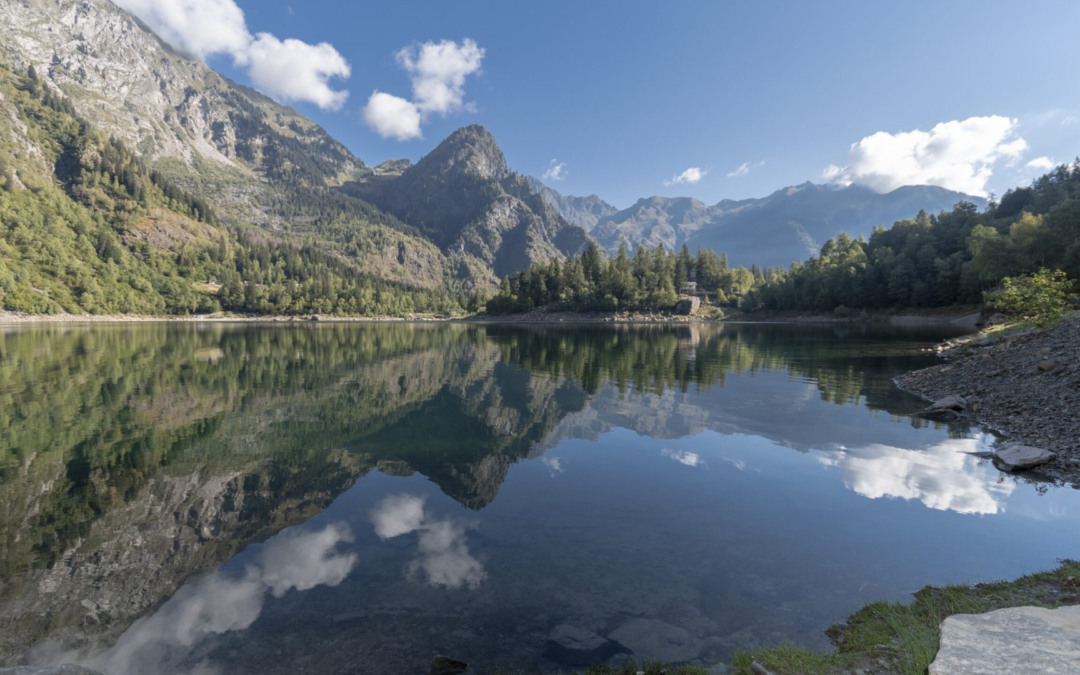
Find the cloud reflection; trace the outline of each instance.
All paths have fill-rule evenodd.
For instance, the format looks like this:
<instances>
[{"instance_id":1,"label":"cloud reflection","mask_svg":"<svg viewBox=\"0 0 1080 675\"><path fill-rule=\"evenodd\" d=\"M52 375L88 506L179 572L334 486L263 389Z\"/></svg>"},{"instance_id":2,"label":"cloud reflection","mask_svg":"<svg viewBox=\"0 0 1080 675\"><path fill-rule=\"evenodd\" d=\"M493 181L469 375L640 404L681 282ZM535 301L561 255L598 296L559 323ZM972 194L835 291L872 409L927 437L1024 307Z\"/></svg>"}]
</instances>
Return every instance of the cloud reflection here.
<instances>
[{"instance_id":1,"label":"cloud reflection","mask_svg":"<svg viewBox=\"0 0 1080 675\"><path fill-rule=\"evenodd\" d=\"M410 576L425 577L429 584L451 588L466 587L474 590L487 576L482 564L471 555L466 544L466 533L470 526L448 520L438 521L428 518L424 512L425 498L406 494L386 497L373 511L370 518L378 536L385 540L413 532L418 532L419 557L410 563L407 569Z\"/></svg>"},{"instance_id":2,"label":"cloud reflection","mask_svg":"<svg viewBox=\"0 0 1080 675\"><path fill-rule=\"evenodd\" d=\"M549 457L545 456L541 458L542 463L548 468L552 477L556 477L560 473L564 472L565 469L562 465L562 458L558 457Z\"/></svg>"},{"instance_id":3,"label":"cloud reflection","mask_svg":"<svg viewBox=\"0 0 1080 675\"><path fill-rule=\"evenodd\" d=\"M158 611L132 625L120 638L114 647L86 664L91 668L114 675L169 671L168 663L189 653L191 647L210 635L249 628L259 616L267 593L280 598L291 589L308 590L320 585L336 586L345 579L357 562L356 553L337 553L337 544L354 541L352 533L345 523L336 523L318 531L287 530L266 542L255 563L247 566L241 578L217 571L183 587Z\"/></svg>"},{"instance_id":4,"label":"cloud reflection","mask_svg":"<svg viewBox=\"0 0 1080 675\"><path fill-rule=\"evenodd\" d=\"M978 450L979 438L946 441L925 450L909 450L877 444L857 449L839 449L826 452L818 458L824 465L840 467L845 485L859 494L872 499L884 497L918 500L931 509L952 511L963 514L994 514L1004 512L1004 500L1016 489L1013 481L1000 481L1000 473L968 453Z\"/></svg>"},{"instance_id":5,"label":"cloud reflection","mask_svg":"<svg viewBox=\"0 0 1080 675\"><path fill-rule=\"evenodd\" d=\"M661 450L661 454L687 466L696 467L703 467L707 466L704 460L696 453L680 450L674 450L665 448Z\"/></svg>"}]
</instances>

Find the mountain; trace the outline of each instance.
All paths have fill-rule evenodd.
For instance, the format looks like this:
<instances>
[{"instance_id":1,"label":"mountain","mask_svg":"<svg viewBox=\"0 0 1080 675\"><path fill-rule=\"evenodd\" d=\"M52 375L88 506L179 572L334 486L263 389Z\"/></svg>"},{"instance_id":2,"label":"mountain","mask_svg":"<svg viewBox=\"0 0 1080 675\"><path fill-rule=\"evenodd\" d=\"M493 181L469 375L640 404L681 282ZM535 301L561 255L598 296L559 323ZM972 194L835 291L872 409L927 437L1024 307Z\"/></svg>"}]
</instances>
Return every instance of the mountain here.
<instances>
[{"instance_id":1,"label":"mountain","mask_svg":"<svg viewBox=\"0 0 1080 675\"><path fill-rule=\"evenodd\" d=\"M587 226L590 236L610 252L615 252L623 241L632 248L639 244L677 249L684 244L695 250L698 246L728 253L732 264L777 266L813 256L824 242L842 232L856 236L869 233L876 224L891 226L895 221L913 217L921 210L933 213L950 209L958 202L965 200L985 208L986 200L935 186L905 186L884 195L855 185L844 188L807 183L782 189L761 199L726 200L710 207L694 198L657 196L641 199L628 209L601 215L601 211L611 207L594 196L586 198L564 196L532 178L533 188L569 220Z\"/></svg>"},{"instance_id":2,"label":"mountain","mask_svg":"<svg viewBox=\"0 0 1080 675\"><path fill-rule=\"evenodd\" d=\"M385 211L414 226L448 255L456 254L476 259L500 276L523 270L535 263L576 253L586 245L588 238L583 229L566 221L542 196L535 194L524 177L511 172L495 139L485 127L474 125L457 130L430 153L393 180L355 182L345 190L375 204Z\"/></svg>"},{"instance_id":3,"label":"mountain","mask_svg":"<svg viewBox=\"0 0 1080 675\"><path fill-rule=\"evenodd\" d=\"M586 197L566 196L547 186L538 179L531 176L525 176L532 190L543 197L568 222L579 226L590 232L601 218L617 213L619 209L607 203L595 194Z\"/></svg>"}]
</instances>

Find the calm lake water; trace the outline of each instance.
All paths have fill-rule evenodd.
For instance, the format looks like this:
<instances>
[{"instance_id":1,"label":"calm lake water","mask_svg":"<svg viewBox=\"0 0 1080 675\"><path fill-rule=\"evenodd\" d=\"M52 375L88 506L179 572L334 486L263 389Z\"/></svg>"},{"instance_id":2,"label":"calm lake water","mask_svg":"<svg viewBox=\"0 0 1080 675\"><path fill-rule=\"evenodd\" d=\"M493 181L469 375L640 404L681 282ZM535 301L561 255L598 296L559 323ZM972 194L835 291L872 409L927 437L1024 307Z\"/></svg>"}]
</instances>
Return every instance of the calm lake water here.
<instances>
[{"instance_id":1,"label":"calm lake water","mask_svg":"<svg viewBox=\"0 0 1080 675\"><path fill-rule=\"evenodd\" d=\"M111 675L194 673L421 673L438 652L467 661L478 674L505 668L548 672L572 665L575 655L551 647L551 632L588 631L612 640L602 648L638 658L715 663L743 647L787 641L827 650L824 629L873 599L903 600L922 585L1010 578L1080 556L1080 491L1020 480L967 453L988 450L996 439L978 427L937 425L909 417L926 403L895 388L892 376L936 361L921 350L947 336L946 329L857 326L717 325L667 327L519 327L403 324L290 326L152 325L34 326L0 332L0 664L79 661Z\"/></svg>"}]
</instances>

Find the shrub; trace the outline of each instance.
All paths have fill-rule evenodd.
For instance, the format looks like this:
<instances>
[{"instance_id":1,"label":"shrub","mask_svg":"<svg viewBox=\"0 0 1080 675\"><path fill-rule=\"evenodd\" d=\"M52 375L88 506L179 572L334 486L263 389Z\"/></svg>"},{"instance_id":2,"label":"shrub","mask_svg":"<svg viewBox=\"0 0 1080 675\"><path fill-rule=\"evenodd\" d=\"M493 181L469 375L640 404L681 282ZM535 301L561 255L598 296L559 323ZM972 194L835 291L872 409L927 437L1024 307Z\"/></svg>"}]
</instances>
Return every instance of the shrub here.
<instances>
[{"instance_id":1,"label":"shrub","mask_svg":"<svg viewBox=\"0 0 1080 675\"><path fill-rule=\"evenodd\" d=\"M1002 279L1002 289L984 294L984 300L1002 311L1014 313L1013 321L1027 321L1037 326L1043 327L1053 323L1070 309L1069 296L1072 283L1068 281L1065 273L1059 270L1041 269L1032 275Z\"/></svg>"}]
</instances>

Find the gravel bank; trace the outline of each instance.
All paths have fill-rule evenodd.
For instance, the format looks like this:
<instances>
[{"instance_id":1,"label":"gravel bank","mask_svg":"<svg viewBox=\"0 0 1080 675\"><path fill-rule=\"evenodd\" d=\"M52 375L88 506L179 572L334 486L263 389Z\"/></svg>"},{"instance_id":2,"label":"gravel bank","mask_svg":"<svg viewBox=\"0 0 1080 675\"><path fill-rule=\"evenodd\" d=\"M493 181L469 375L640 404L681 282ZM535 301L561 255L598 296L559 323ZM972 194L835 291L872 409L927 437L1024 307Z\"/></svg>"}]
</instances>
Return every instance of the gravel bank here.
<instances>
[{"instance_id":1,"label":"gravel bank","mask_svg":"<svg viewBox=\"0 0 1080 675\"><path fill-rule=\"evenodd\" d=\"M1011 440L1053 451L1058 458L1037 473L1080 486L1080 316L1075 316L1049 329L1020 331L998 337L990 336L945 345L941 352L948 362L942 365L912 372L895 379L901 388L934 401L949 395L964 396L968 408L963 414L1008 436Z\"/></svg>"}]
</instances>

